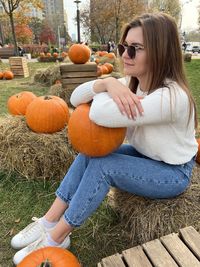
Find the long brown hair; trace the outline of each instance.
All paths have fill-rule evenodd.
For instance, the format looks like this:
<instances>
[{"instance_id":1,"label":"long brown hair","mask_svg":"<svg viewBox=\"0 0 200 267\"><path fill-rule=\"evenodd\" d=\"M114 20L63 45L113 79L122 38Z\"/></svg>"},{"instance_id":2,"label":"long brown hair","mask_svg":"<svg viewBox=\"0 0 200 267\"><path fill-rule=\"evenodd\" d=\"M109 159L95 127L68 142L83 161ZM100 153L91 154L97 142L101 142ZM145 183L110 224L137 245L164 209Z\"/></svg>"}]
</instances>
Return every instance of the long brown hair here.
<instances>
[{"instance_id":1,"label":"long brown hair","mask_svg":"<svg viewBox=\"0 0 200 267\"><path fill-rule=\"evenodd\" d=\"M197 117L196 106L193 98L191 94L184 70L184 66L182 53L177 26L175 20L170 16L164 13L148 13L140 16L135 19L125 26L120 42L124 43L129 30L136 27L142 27L144 40L144 46L146 50L147 56L147 62L149 71L148 74L148 80L147 85L149 89L148 94L154 91L158 88L165 86L165 82L167 78L177 82L180 86L186 93L189 99L190 110L189 115L189 119L190 119L194 106L195 118L195 127L197 127ZM139 81L136 77L131 77L129 87L135 94L136 92Z\"/></svg>"}]
</instances>

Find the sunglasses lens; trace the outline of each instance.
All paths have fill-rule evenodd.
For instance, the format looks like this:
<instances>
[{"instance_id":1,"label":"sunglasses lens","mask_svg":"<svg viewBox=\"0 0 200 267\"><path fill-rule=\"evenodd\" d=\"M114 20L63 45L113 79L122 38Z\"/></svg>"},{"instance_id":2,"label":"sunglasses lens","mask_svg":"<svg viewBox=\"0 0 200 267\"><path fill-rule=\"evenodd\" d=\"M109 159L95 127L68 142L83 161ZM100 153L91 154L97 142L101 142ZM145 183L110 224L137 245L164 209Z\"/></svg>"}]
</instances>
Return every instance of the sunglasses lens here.
<instances>
[{"instance_id":1,"label":"sunglasses lens","mask_svg":"<svg viewBox=\"0 0 200 267\"><path fill-rule=\"evenodd\" d=\"M128 46L127 50L128 56L132 59L136 58L135 57L136 51L134 46Z\"/></svg>"},{"instance_id":2,"label":"sunglasses lens","mask_svg":"<svg viewBox=\"0 0 200 267\"><path fill-rule=\"evenodd\" d=\"M135 57L136 51L134 46L125 46L121 44L118 44L118 50L120 57L122 56L126 48L127 50L128 56L132 59L136 58Z\"/></svg>"},{"instance_id":3,"label":"sunglasses lens","mask_svg":"<svg viewBox=\"0 0 200 267\"><path fill-rule=\"evenodd\" d=\"M123 52L124 54L125 48L122 44L118 44L118 51L120 56L122 56Z\"/></svg>"}]
</instances>

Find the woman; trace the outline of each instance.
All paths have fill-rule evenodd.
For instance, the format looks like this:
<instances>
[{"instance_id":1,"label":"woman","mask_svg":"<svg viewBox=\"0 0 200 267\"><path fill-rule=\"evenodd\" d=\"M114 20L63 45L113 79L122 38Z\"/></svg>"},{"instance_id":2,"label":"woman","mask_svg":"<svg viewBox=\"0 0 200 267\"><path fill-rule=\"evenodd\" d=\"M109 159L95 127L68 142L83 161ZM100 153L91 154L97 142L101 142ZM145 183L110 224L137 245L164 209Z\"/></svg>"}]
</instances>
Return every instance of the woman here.
<instances>
[{"instance_id":1,"label":"woman","mask_svg":"<svg viewBox=\"0 0 200 267\"><path fill-rule=\"evenodd\" d=\"M69 246L69 235L75 227L80 226L96 209L104 199L111 186L142 196L154 199L161 198L172 198L184 192L190 183L191 174L197 150L197 145L195 137L195 128L197 124L195 104L189 90L184 73L181 49L176 23L170 16L158 12L158 14L145 14L133 20L125 29L118 47L118 51L123 63L125 78L118 80L112 77L88 82L76 88L71 97L71 103L75 106L93 100L90 111L90 119L100 125L114 127L127 127L127 137L129 144L121 146L118 150L107 156L99 158L90 158L82 154L79 154L68 171L56 193L56 198L53 204L44 216L31 224L13 238L11 243L14 248L21 249L14 255L14 264L19 263L29 252L44 246L59 246L65 248Z\"/></svg>"}]
</instances>

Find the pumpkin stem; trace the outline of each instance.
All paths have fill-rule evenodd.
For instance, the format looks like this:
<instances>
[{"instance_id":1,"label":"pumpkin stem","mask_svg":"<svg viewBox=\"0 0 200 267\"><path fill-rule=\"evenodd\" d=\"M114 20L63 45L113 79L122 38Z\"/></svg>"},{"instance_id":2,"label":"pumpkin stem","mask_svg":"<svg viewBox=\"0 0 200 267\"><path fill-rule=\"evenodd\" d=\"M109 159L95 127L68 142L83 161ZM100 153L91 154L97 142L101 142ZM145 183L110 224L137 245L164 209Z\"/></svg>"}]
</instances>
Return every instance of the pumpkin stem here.
<instances>
[{"instance_id":1,"label":"pumpkin stem","mask_svg":"<svg viewBox=\"0 0 200 267\"><path fill-rule=\"evenodd\" d=\"M38 266L36 267L52 267L52 266L51 262L47 259Z\"/></svg>"},{"instance_id":2,"label":"pumpkin stem","mask_svg":"<svg viewBox=\"0 0 200 267\"><path fill-rule=\"evenodd\" d=\"M45 97L44 95L44 100L48 100L52 99L52 97L47 95Z\"/></svg>"}]
</instances>

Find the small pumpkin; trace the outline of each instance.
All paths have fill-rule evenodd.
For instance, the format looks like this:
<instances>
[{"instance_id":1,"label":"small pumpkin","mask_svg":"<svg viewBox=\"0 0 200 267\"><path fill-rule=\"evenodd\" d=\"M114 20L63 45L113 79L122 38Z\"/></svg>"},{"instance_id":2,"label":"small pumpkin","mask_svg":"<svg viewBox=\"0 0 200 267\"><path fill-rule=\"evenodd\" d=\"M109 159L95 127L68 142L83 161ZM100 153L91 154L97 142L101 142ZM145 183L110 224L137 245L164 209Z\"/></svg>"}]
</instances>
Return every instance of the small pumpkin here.
<instances>
[{"instance_id":1,"label":"small pumpkin","mask_svg":"<svg viewBox=\"0 0 200 267\"><path fill-rule=\"evenodd\" d=\"M47 53L46 54L47 57L51 57L51 53L49 52Z\"/></svg>"},{"instance_id":2,"label":"small pumpkin","mask_svg":"<svg viewBox=\"0 0 200 267\"><path fill-rule=\"evenodd\" d=\"M53 55L54 58L57 58L58 57L58 53L56 52L54 52Z\"/></svg>"},{"instance_id":3,"label":"small pumpkin","mask_svg":"<svg viewBox=\"0 0 200 267\"><path fill-rule=\"evenodd\" d=\"M0 72L0 79L3 79L4 75L3 72Z\"/></svg>"},{"instance_id":4,"label":"small pumpkin","mask_svg":"<svg viewBox=\"0 0 200 267\"><path fill-rule=\"evenodd\" d=\"M196 158L196 162L200 164L200 138L197 138L196 140L198 144L198 150Z\"/></svg>"},{"instance_id":5,"label":"small pumpkin","mask_svg":"<svg viewBox=\"0 0 200 267\"><path fill-rule=\"evenodd\" d=\"M34 93L27 91L23 91L14 95L10 96L7 102L8 111L13 115L25 115L28 105L37 97Z\"/></svg>"},{"instance_id":6,"label":"small pumpkin","mask_svg":"<svg viewBox=\"0 0 200 267\"><path fill-rule=\"evenodd\" d=\"M10 80L14 78L14 75L12 71L6 70L8 71L4 71L3 75L6 80Z\"/></svg>"},{"instance_id":7,"label":"small pumpkin","mask_svg":"<svg viewBox=\"0 0 200 267\"><path fill-rule=\"evenodd\" d=\"M98 77L102 75L102 71L100 66L97 66L97 75Z\"/></svg>"},{"instance_id":8,"label":"small pumpkin","mask_svg":"<svg viewBox=\"0 0 200 267\"><path fill-rule=\"evenodd\" d=\"M126 132L126 128L112 128L100 126L96 124L89 119L89 115L90 107L88 104L80 104L71 115L68 125L68 136L75 150L79 151L81 153L94 157L99 157L104 156L112 152L120 146L124 140Z\"/></svg>"},{"instance_id":9,"label":"small pumpkin","mask_svg":"<svg viewBox=\"0 0 200 267\"><path fill-rule=\"evenodd\" d=\"M110 74L113 70L113 65L110 63L105 63L104 66L106 66L108 69Z\"/></svg>"},{"instance_id":10,"label":"small pumpkin","mask_svg":"<svg viewBox=\"0 0 200 267\"><path fill-rule=\"evenodd\" d=\"M103 56L105 56L110 59L115 59L116 57L114 53L112 52L106 54Z\"/></svg>"},{"instance_id":11,"label":"small pumpkin","mask_svg":"<svg viewBox=\"0 0 200 267\"><path fill-rule=\"evenodd\" d=\"M74 254L73 254L68 250L57 247L46 247L34 251L25 257L17 266L18 267L42 267L46 266L51 267L81 267L81 266Z\"/></svg>"},{"instance_id":12,"label":"small pumpkin","mask_svg":"<svg viewBox=\"0 0 200 267\"><path fill-rule=\"evenodd\" d=\"M109 68L108 70L107 66L103 65L100 65L101 70L102 74L109 74Z\"/></svg>"},{"instance_id":13,"label":"small pumpkin","mask_svg":"<svg viewBox=\"0 0 200 267\"><path fill-rule=\"evenodd\" d=\"M69 48L68 55L71 61L75 64L83 64L87 62L90 58L91 52L87 45L81 44L74 44Z\"/></svg>"},{"instance_id":14,"label":"small pumpkin","mask_svg":"<svg viewBox=\"0 0 200 267\"><path fill-rule=\"evenodd\" d=\"M57 96L47 95L49 96L42 96L38 97L30 103L27 109L26 114L26 122L29 127L35 132L40 133L54 133L63 129L68 122L69 118L69 109L65 101L59 97Z\"/></svg>"}]
</instances>

